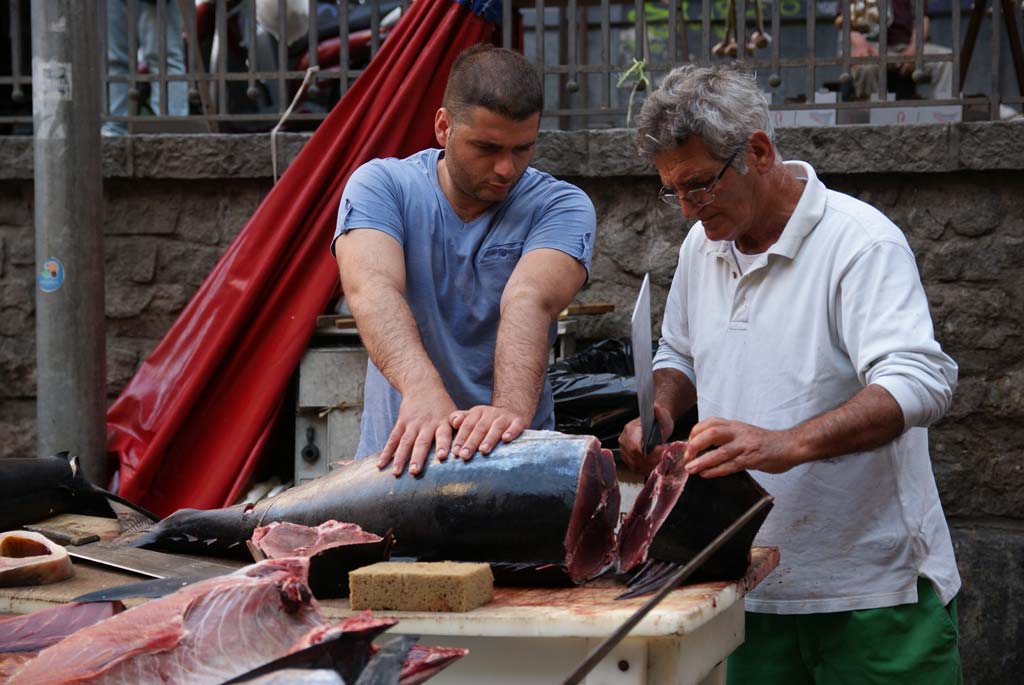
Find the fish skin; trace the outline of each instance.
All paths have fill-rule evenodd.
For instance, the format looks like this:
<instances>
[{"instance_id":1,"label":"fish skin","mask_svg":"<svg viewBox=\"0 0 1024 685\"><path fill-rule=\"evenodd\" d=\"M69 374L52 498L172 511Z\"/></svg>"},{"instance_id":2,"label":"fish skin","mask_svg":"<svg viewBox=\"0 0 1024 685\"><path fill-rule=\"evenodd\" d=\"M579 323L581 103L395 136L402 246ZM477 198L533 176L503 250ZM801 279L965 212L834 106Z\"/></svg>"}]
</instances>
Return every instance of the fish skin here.
<instances>
[{"instance_id":1,"label":"fish skin","mask_svg":"<svg viewBox=\"0 0 1024 685\"><path fill-rule=\"evenodd\" d=\"M395 637L375 654L356 680L355 685L392 685L398 682L406 660L412 647L419 637L415 635Z\"/></svg>"},{"instance_id":2,"label":"fish skin","mask_svg":"<svg viewBox=\"0 0 1024 685\"><path fill-rule=\"evenodd\" d=\"M257 677L287 669L301 668L314 669L330 668L340 674L345 682L354 682L373 659L374 653L373 640L398 622L394 619L373 617L369 612L364 612L333 625L326 624L307 633L286 654L226 681L223 685L232 685L250 680Z\"/></svg>"},{"instance_id":3,"label":"fish skin","mask_svg":"<svg viewBox=\"0 0 1024 685\"><path fill-rule=\"evenodd\" d=\"M292 668L273 672L244 681L238 681L240 685L346 685L344 680L336 671L329 669L310 669Z\"/></svg>"},{"instance_id":4,"label":"fish skin","mask_svg":"<svg viewBox=\"0 0 1024 685\"><path fill-rule=\"evenodd\" d=\"M327 474L259 503L206 511L184 509L174 513L134 540L133 545L175 552L241 556L255 528L278 520L314 527L330 519L357 524L366 531L382 536L392 530L396 539L393 555L432 560L503 562L565 565L570 554L569 575L577 583L602 573L615 559L615 531L619 507L619 492L612 456L594 437L566 435L547 431L526 431L515 442L499 445L489 456L477 454L468 462L453 458L441 463L431 457L421 475L396 478L388 471L380 471L371 457L340 466ZM577 498L582 473L585 492Z\"/></svg>"},{"instance_id":5,"label":"fish skin","mask_svg":"<svg viewBox=\"0 0 1024 685\"><path fill-rule=\"evenodd\" d=\"M91 486L82 474L76 459L63 452L53 456L34 458L13 458L0 460L0 530L11 530L62 513L72 512L115 518L114 513L105 500L94 495Z\"/></svg>"}]
</instances>

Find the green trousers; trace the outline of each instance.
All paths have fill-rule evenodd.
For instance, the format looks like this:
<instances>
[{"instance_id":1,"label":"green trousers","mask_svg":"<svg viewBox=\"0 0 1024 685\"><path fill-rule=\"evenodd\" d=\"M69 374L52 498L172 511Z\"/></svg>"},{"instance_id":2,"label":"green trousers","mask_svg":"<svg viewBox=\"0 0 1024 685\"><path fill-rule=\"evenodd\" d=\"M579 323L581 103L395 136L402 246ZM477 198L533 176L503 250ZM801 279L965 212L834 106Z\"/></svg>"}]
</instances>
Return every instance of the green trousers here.
<instances>
[{"instance_id":1,"label":"green trousers","mask_svg":"<svg viewBox=\"0 0 1024 685\"><path fill-rule=\"evenodd\" d=\"M919 578L917 603L884 608L819 614L789 615L747 613L745 620L745 641L728 660L727 679L728 685L784 685L823 684L961 685L963 681L958 646L956 599L943 607L929 580Z\"/></svg>"}]
</instances>

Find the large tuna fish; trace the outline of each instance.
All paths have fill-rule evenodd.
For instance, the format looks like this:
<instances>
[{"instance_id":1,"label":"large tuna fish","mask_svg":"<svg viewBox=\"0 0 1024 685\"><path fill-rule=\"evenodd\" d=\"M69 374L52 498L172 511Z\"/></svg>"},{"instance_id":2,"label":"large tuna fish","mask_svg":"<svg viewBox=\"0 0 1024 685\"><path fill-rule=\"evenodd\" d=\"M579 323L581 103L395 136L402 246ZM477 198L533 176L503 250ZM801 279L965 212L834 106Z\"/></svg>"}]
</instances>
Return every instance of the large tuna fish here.
<instances>
[{"instance_id":1,"label":"large tuna fish","mask_svg":"<svg viewBox=\"0 0 1024 685\"><path fill-rule=\"evenodd\" d=\"M280 520L314 527L330 519L356 524L377 536L392 531L396 539L393 555L432 560L506 562L562 566L575 583L596 576L616 561L615 529L619 512L619 492L613 457L595 438L540 431L527 431L513 443L500 445L489 456L477 455L468 463L455 458L439 463L431 457L422 475L396 478L388 471L378 470L372 457L342 465L325 475L253 505L241 505L209 511L180 510L158 523L133 544L174 552L245 555L245 544L256 527Z\"/></svg>"}]
</instances>

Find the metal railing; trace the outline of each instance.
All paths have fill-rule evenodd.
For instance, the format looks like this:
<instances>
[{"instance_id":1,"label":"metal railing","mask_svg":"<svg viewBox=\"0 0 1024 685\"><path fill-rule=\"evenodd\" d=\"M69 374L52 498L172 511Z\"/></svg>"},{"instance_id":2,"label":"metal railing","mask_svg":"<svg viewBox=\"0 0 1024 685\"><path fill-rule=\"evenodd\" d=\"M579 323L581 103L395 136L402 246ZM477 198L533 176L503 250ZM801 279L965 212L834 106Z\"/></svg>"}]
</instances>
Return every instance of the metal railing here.
<instances>
[{"instance_id":1,"label":"metal railing","mask_svg":"<svg viewBox=\"0 0 1024 685\"><path fill-rule=\"evenodd\" d=\"M736 61L753 70L771 99L779 123L838 123L868 121L868 112L907 111L908 104L944 106L958 118L998 118L1017 113L1024 102L1024 44L1021 40L1022 0L931 0L926 13L924 0L680 0L674 3L627 0L505 0L498 38L503 45L523 52L538 68L545 82L544 128L572 129L623 126L647 93L670 68L682 63ZM286 124L291 128L314 128L372 59L411 0L101 0L95 28L101 34L106 66L104 84L104 129L111 133L158 130L221 131L268 130L296 102ZM9 46L0 65L0 130L31 131L29 0L0 0ZM898 52L882 19L896 12L908 2L914 36L929 33L928 47L921 40L905 55ZM874 56L859 56L855 40L871 33ZM838 21L863 4L875 7L878 19L854 12L853 21ZM941 84L928 82L945 69L949 92L928 94ZM925 96L927 103L906 101Z\"/></svg>"}]
</instances>

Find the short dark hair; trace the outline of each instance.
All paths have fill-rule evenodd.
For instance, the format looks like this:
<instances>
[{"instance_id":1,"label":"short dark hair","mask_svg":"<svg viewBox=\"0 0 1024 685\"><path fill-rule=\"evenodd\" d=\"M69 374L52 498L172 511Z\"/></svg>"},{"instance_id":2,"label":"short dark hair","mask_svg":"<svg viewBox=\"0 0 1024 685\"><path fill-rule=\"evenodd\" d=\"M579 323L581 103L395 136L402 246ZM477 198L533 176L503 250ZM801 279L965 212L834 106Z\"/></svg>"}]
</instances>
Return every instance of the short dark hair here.
<instances>
[{"instance_id":1,"label":"short dark hair","mask_svg":"<svg viewBox=\"0 0 1024 685\"><path fill-rule=\"evenodd\" d=\"M536 70L520 53L486 44L469 47L457 57L451 68L442 104L457 119L463 118L473 106L480 106L514 121L521 121L543 110L543 87Z\"/></svg>"}]
</instances>

